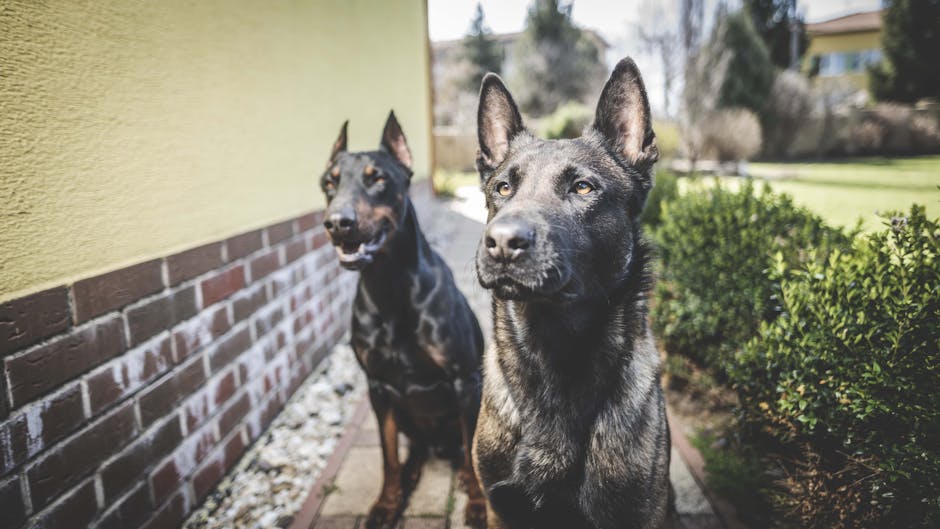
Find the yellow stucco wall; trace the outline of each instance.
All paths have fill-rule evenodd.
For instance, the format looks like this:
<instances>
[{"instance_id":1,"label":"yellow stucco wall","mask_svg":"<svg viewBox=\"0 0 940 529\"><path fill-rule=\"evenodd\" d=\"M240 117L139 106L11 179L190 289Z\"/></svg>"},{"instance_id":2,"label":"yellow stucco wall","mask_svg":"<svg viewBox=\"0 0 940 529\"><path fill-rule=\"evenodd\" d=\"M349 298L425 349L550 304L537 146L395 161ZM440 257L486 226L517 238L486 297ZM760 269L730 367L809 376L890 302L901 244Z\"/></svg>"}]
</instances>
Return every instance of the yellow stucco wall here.
<instances>
[{"instance_id":1,"label":"yellow stucco wall","mask_svg":"<svg viewBox=\"0 0 940 529\"><path fill-rule=\"evenodd\" d=\"M804 71L808 71L812 64L813 57L823 54L837 52L847 52L869 50L882 48L882 31L872 31L826 35L810 35L810 42L804 57ZM864 72L858 73L849 73L837 76L824 77L820 76L814 80L818 84L827 84L836 86L840 83L846 83L859 89L868 89L868 75Z\"/></svg>"},{"instance_id":2,"label":"yellow stucco wall","mask_svg":"<svg viewBox=\"0 0 940 529\"><path fill-rule=\"evenodd\" d=\"M0 13L0 301L221 238L318 208L324 203L315 182L342 121L350 118L350 148L375 149L388 109L394 108L411 143L418 178L427 176L429 164L429 96L427 83L426 8L423 0L320 0L316 1L198 0L72 0L68 1L4 0Z\"/></svg>"}]
</instances>

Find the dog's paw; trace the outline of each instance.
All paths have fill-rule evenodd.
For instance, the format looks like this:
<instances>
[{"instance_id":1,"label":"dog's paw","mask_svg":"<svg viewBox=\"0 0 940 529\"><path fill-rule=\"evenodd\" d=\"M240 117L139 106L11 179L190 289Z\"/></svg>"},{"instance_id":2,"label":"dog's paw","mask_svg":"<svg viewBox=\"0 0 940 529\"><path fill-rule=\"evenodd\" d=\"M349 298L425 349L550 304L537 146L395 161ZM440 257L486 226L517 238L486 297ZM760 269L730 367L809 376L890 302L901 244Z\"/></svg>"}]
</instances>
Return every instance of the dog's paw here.
<instances>
[{"instance_id":1,"label":"dog's paw","mask_svg":"<svg viewBox=\"0 0 940 529\"><path fill-rule=\"evenodd\" d=\"M366 529L393 529L398 521L402 506L401 502L392 502L379 501L374 504L370 511L365 525Z\"/></svg>"},{"instance_id":2,"label":"dog's paw","mask_svg":"<svg viewBox=\"0 0 940 529\"><path fill-rule=\"evenodd\" d=\"M466 526L475 529L486 529L486 520L487 518L485 500L481 497L476 499L469 499L464 512L464 521Z\"/></svg>"}]
</instances>

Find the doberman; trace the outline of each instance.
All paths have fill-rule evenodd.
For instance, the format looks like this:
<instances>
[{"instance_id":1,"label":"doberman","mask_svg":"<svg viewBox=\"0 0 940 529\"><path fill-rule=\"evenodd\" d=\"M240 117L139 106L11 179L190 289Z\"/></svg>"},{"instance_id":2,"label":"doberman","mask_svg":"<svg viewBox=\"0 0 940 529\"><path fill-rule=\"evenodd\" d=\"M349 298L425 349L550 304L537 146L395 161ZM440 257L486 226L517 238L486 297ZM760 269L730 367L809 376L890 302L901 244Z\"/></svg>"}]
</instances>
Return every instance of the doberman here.
<instances>
[{"instance_id":1,"label":"doberman","mask_svg":"<svg viewBox=\"0 0 940 529\"><path fill-rule=\"evenodd\" d=\"M472 465L470 451L480 405L483 338L478 321L454 281L450 269L428 243L420 229L414 206L408 196L413 161L403 132L393 112L387 118L378 151L347 152L347 121L342 128L320 182L327 199L324 224L344 269L361 271L352 313L351 345L369 381L369 396L379 426L384 466L384 482L380 495L368 514L367 529L390 528L397 522L418 479L430 448L449 455L460 465L459 475L469 498L465 513L466 523L475 527L485 527L485 504ZM398 432L404 433L409 441L409 453L403 465L398 456Z\"/></svg>"}]
</instances>

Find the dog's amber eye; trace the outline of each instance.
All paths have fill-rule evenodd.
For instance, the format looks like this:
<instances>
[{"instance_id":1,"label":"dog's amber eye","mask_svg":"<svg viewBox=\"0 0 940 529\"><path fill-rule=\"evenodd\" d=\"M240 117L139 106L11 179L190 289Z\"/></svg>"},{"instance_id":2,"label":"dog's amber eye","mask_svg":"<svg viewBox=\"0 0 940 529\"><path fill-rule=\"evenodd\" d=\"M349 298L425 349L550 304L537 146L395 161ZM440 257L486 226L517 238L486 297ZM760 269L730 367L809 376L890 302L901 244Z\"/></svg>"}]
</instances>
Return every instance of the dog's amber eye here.
<instances>
[{"instance_id":1,"label":"dog's amber eye","mask_svg":"<svg viewBox=\"0 0 940 529\"><path fill-rule=\"evenodd\" d=\"M331 190L335 189L336 185L335 184L332 180L327 180L324 185L326 189L331 191Z\"/></svg>"},{"instance_id":2,"label":"dog's amber eye","mask_svg":"<svg viewBox=\"0 0 940 529\"><path fill-rule=\"evenodd\" d=\"M378 176L374 179L373 184L381 184L385 183L386 179L384 176Z\"/></svg>"},{"instance_id":3,"label":"dog's amber eye","mask_svg":"<svg viewBox=\"0 0 940 529\"><path fill-rule=\"evenodd\" d=\"M506 182L501 182L496 185L496 190L499 195L504 196L508 196L511 192L511 186Z\"/></svg>"},{"instance_id":4,"label":"dog's amber eye","mask_svg":"<svg viewBox=\"0 0 940 529\"><path fill-rule=\"evenodd\" d=\"M573 189L575 193L582 195L587 194L593 191L595 188L588 183L583 181L581 181L574 184Z\"/></svg>"}]
</instances>

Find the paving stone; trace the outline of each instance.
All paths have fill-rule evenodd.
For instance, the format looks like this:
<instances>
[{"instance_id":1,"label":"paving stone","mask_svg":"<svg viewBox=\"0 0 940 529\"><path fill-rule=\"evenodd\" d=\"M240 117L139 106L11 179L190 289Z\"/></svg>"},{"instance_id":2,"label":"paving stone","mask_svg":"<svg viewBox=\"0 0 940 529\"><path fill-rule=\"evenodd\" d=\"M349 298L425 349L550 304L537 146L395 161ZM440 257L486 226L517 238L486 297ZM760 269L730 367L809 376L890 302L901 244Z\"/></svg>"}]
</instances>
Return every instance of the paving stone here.
<instances>
[{"instance_id":1,"label":"paving stone","mask_svg":"<svg viewBox=\"0 0 940 529\"><path fill-rule=\"evenodd\" d=\"M406 516L401 525L403 529L445 529L446 519L442 517L415 517L407 518Z\"/></svg>"},{"instance_id":2,"label":"paving stone","mask_svg":"<svg viewBox=\"0 0 940 529\"><path fill-rule=\"evenodd\" d=\"M676 510L681 515L714 515L713 510L699 487L678 451L672 447L670 466L670 479L676 494Z\"/></svg>"},{"instance_id":3,"label":"paving stone","mask_svg":"<svg viewBox=\"0 0 940 529\"><path fill-rule=\"evenodd\" d=\"M359 517L355 516L321 516L319 520L314 524L313 529L358 529Z\"/></svg>"},{"instance_id":4,"label":"paving stone","mask_svg":"<svg viewBox=\"0 0 940 529\"><path fill-rule=\"evenodd\" d=\"M372 504L378 496L381 489L382 480L381 473L381 449L377 447L352 447L349 452L334 482L334 489L330 492L325 501L320 516L343 515L358 515L367 513Z\"/></svg>"},{"instance_id":5,"label":"paving stone","mask_svg":"<svg viewBox=\"0 0 940 529\"><path fill-rule=\"evenodd\" d=\"M405 516L411 516L446 515L447 501L449 496L454 472L449 461L442 460L437 458L432 458L425 464L420 480L410 499L408 507L405 512Z\"/></svg>"},{"instance_id":6,"label":"paving stone","mask_svg":"<svg viewBox=\"0 0 940 529\"><path fill-rule=\"evenodd\" d=\"M464 512L468 499L467 494L457 486L452 486L452 494L454 498L451 512L449 513L450 529L469 529L469 526L464 525Z\"/></svg>"}]
</instances>

